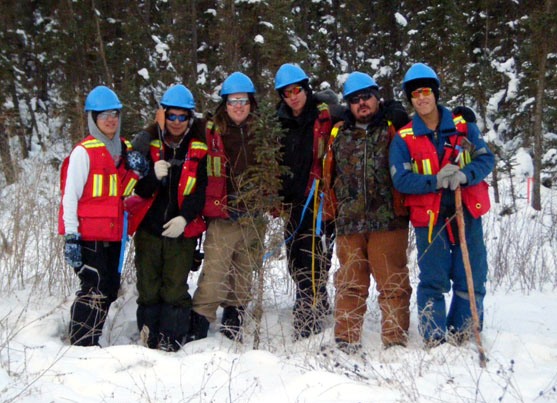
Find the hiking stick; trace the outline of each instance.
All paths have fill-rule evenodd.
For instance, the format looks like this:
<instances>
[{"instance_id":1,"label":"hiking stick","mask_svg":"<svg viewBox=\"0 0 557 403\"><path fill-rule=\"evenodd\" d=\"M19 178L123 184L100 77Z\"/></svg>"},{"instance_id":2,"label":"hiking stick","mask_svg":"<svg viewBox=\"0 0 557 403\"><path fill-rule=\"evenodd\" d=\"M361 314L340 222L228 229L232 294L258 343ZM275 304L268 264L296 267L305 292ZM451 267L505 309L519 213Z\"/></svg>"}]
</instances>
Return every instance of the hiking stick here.
<instances>
[{"instance_id":1,"label":"hiking stick","mask_svg":"<svg viewBox=\"0 0 557 403\"><path fill-rule=\"evenodd\" d=\"M486 355L481 341L480 332L480 326L478 313L476 303L474 288L472 272L467 244L465 236L465 226L462 202L461 188L459 186L455 191L455 200L456 216L458 228L460 244L465 271L469 298L473 324L473 330L479 353L480 367L485 368L486 366Z\"/></svg>"}]
</instances>

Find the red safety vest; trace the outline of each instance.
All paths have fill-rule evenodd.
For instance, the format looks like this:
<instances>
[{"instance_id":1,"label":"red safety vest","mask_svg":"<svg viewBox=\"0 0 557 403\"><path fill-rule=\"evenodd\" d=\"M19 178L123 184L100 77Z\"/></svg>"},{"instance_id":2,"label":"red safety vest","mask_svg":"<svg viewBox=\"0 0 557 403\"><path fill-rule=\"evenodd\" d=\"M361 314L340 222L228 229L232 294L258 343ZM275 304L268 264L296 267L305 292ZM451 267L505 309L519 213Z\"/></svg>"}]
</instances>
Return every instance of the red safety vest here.
<instances>
[{"instance_id":1,"label":"red safety vest","mask_svg":"<svg viewBox=\"0 0 557 403\"><path fill-rule=\"evenodd\" d=\"M229 218L229 214L227 210L227 194L226 169L228 162L225 152L220 130L212 121L208 121L206 127L206 139L208 148L207 163L207 168L208 182L206 190L206 197L203 212L203 216L210 218Z\"/></svg>"},{"instance_id":2,"label":"red safety vest","mask_svg":"<svg viewBox=\"0 0 557 403\"><path fill-rule=\"evenodd\" d=\"M448 138L449 144L445 145L445 150L443 159L440 164L436 149L427 136L415 136L413 130L411 122L399 131L400 137L405 141L411 157L413 173L433 175L437 174L442 167L450 163L455 163L458 156L458 164L462 168L472 161L470 152L460 147L467 134L467 124L461 116L454 116L453 120L458 132ZM433 193L423 194L405 194L405 205L410 208L410 219L414 227L434 226L437 222L442 194L442 190ZM483 181L475 185L462 187L462 197L463 203L474 218L480 217L490 209L490 203L487 183Z\"/></svg>"},{"instance_id":3,"label":"red safety vest","mask_svg":"<svg viewBox=\"0 0 557 403\"><path fill-rule=\"evenodd\" d=\"M192 140L189 145L187 155L183 164L178 186L178 206L181 207L185 197L195 191L197 176L197 168L200 162L207 153L207 146L203 142ZM151 198L145 199L137 195L133 195L125 200L125 207L129 215L128 234L133 235L139 226L155 199L156 193ZM195 238L202 234L206 229L206 224L202 217L198 216L193 220L188 222L184 230L184 236L188 238ZM150 151L151 159L155 162L160 161L160 155L161 143L159 139L150 141Z\"/></svg>"},{"instance_id":4,"label":"red safety vest","mask_svg":"<svg viewBox=\"0 0 557 403\"><path fill-rule=\"evenodd\" d=\"M328 142L332 127L332 122L328 106L325 102L318 105L319 114L314 123L313 130L313 158L312 165L306 188L305 195L308 196L312 187L314 180L321 180L323 173L323 158L325 154L325 148Z\"/></svg>"},{"instance_id":5,"label":"red safety vest","mask_svg":"<svg viewBox=\"0 0 557 403\"><path fill-rule=\"evenodd\" d=\"M83 240L94 241L118 241L122 240L123 222L123 198L131 194L139 176L131 170L127 170L123 161L116 168L113 158L101 141L89 135L77 145L84 147L88 154L90 165L88 177L84 187L82 195L78 202L77 212L79 224L78 230ZM68 156L62 164L60 186L63 199L65 189L69 160ZM59 234L65 234L65 228L63 218L63 206L61 202L59 213L58 226ZM131 143L123 139L122 146L131 151Z\"/></svg>"}]
</instances>

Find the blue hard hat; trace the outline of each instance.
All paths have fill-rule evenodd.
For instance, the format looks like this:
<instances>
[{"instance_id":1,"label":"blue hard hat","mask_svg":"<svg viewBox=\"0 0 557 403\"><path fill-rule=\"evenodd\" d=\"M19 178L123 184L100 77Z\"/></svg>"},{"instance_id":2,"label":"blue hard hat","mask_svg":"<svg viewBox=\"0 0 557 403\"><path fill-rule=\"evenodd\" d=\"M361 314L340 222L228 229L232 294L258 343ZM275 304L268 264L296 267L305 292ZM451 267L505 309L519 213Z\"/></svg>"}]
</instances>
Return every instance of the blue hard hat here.
<instances>
[{"instance_id":1,"label":"blue hard hat","mask_svg":"<svg viewBox=\"0 0 557 403\"><path fill-rule=\"evenodd\" d=\"M288 63L282 65L277 72L275 78L275 90L279 90L292 84L302 82L310 79L303 70L299 67L293 64Z\"/></svg>"},{"instance_id":2,"label":"blue hard hat","mask_svg":"<svg viewBox=\"0 0 557 403\"><path fill-rule=\"evenodd\" d=\"M406 93L406 85L411 81L421 79L425 79L432 80L436 83L438 88L440 85L440 81L437 75L434 70L425 64L421 63L416 63L411 66L405 75L402 84L402 88Z\"/></svg>"},{"instance_id":3,"label":"blue hard hat","mask_svg":"<svg viewBox=\"0 0 557 403\"><path fill-rule=\"evenodd\" d=\"M345 99L352 94L364 89L371 88L379 89L377 84L373 78L370 75L357 71L350 74L344 84L343 89L343 96Z\"/></svg>"},{"instance_id":4,"label":"blue hard hat","mask_svg":"<svg viewBox=\"0 0 557 403\"><path fill-rule=\"evenodd\" d=\"M220 94L221 97L232 94L239 93L255 93L256 91L252 81L248 76L240 72L235 72L228 76L224 82L221 89Z\"/></svg>"},{"instance_id":5,"label":"blue hard hat","mask_svg":"<svg viewBox=\"0 0 557 403\"><path fill-rule=\"evenodd\" d=\"M160 102L161 106L168 108L173 107L185 109L195 109L195 102L193 96L191 92L188 88L181 84L177 84L169 88L164 94Z\"/></svg>"},{"instance_id":6,"label":"blue hard hat","mask_svg":"<svg viewBox=\"0 0 557 403\"><path fill-rule=\"evenodd\" d=\"M86 99L85 104L85 111L95 111L118 110L122 109L122 105L117 96L115 92L109 88L105 86L97 86L89 93Z\"/></svg>"}]
</instances>

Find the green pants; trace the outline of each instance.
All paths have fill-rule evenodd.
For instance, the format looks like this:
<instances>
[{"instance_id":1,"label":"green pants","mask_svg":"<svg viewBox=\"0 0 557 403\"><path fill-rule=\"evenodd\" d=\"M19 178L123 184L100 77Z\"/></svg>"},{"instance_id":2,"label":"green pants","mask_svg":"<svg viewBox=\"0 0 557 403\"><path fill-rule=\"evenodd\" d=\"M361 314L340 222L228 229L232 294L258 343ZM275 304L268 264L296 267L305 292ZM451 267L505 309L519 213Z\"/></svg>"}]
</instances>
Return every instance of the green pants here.
<instances>
[{"instance_id":1,"label":"green pants","mask_svg":"<svg viewBox=\"0 0 557 403\"><path fill-rule=\"evenodd\" d=\"M183 237L171 238L156 236L140 229L134 236L135 250L135 264L137 272L138 305L152 305L161 303L183 307L191 307L191 297L188 292L188 286L187 281L192 262L195 245L195 240Z\"/></svg>"}]
</instances>

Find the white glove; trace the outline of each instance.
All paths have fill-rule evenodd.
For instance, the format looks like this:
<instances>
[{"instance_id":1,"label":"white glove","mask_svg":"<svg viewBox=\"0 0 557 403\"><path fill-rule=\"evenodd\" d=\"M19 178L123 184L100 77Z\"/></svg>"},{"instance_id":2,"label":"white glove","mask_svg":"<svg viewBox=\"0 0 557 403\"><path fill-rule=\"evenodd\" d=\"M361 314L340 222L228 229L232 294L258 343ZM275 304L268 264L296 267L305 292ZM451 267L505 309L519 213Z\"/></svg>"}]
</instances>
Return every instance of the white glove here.
<instances>
[{"instance_id":1,"label":"white glove","mask_svg":"<svg viewBox=\"0 0 557 403\"><path fill-rule=\"evenodd\" d=\"M444 188L448 188L449 184L449 179L455 172L459 171L459 167L457 165L451 164L447 164L449 165L445 165L436 175L437 181L436 189Z\"/></svg>"},{"instance_id":2,"label":"white glove","mask_svg":"<svg viewBox=\"0 0 557 403\"><path fill-rule=\"evenodd\" d=\"M168 222L162 226L166 230L162 232L162 236L173 238L176 238L184 233L184 229L186 225L186 221L184 217L178 216L168 221Z\"/></svg>"},{"instance_id":3,"label":"white glove","mask_svg":"<svg viewBox=\"0 0 557 403\"><path fill-rule=\"evenodd\" d=\"M449 178L448 178L450 186L450 189L453 191L457 189L461 184L466 184L467 182L467 178L465 174L461 171L457 171Z\"/></svg>"},{"instance_id":4,"label":"white glove","mask_svg":"<svg viewBox=\"0 0 557 403\"><path fill-rule=\"evenodd\" d=\"M154 163L154 171L157 179L160 180L168 175L168 171L171 164L168 162L164 160L160 160Z\"/></svg>"}]
</instances>

